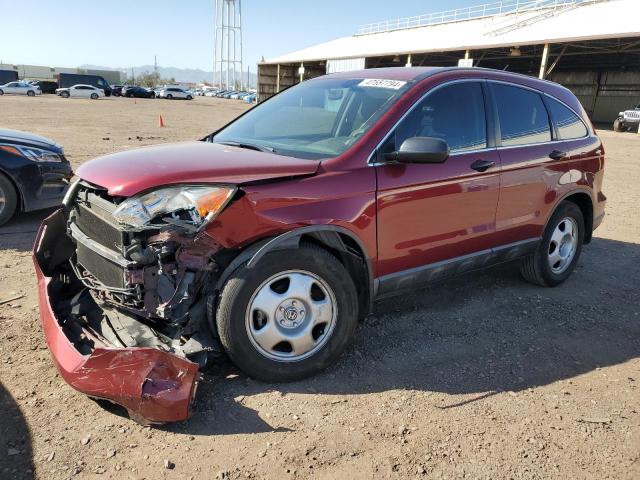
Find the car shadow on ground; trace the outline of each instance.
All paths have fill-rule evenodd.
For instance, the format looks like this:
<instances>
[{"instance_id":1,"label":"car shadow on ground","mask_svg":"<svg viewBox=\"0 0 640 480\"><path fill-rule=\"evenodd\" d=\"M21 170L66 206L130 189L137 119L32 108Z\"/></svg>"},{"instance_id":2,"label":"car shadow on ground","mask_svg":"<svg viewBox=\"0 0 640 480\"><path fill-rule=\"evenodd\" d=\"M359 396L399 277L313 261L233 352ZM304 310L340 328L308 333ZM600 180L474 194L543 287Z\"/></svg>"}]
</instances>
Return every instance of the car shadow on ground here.
<instances>
[{"instance_id":1,"label":"car shadow on ground","mask_svg":"<svg viewBox=\"0 0 640 480\"><path fill-rule=\"evenodd\" d=\"M199 399L194 419L181 426L179 430L205 434L232 430L241 405L233 400L269 391L323 395L364 394L393 390L412 390L451 394L433 407L444 409L453 408L503 392L515 392L573 378L596 369L619 364L640 356L640 248L638 244L595 238L591 245L585 247L577 271L564 285L551 289L526 284L521 278L516 263L456 278L410 294L379 302L374 314L359 325L354 344L336 365L310 379L287 384L272 384L252 381L227 363L220 364L220 372L207 375L198 392ZM202 406L221 412L221 418L202 422ZM631 384L640 381L640 377L620 380ZM233 414L229 420L224 417L228 408Z\"/></svg>"},{"instance_id":2,"label":"car shadow on ground","mask_svg":"<svg viewBox=\"0 0 640 480\"><path fill-rule=\"evenodd\" d=\"M31 435L27 423L18 405L9 392L0 384L0 479L35 479Z\"/></svg>"},{"instance_id":3,"label":"car shadow on ground","mask_svg":"<svg viewBox=\"0 0 640 480\"><path fill-rule=\"evenodd\" d=\"M0 249L8 249L15 250L19 252L31 252L35 238L40 225L44 219L53 213L55 209L42 210L15 215L8 223L0 227Z\"/></svg>"}]
</instances>

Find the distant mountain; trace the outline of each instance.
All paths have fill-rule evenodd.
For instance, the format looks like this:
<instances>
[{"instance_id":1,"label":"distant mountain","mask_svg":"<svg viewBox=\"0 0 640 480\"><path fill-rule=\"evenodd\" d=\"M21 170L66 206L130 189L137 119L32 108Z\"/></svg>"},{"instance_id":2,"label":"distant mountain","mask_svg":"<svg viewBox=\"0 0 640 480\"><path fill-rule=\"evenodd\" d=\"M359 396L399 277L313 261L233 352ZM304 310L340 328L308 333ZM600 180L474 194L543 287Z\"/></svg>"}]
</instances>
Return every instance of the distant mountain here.
<instances>
[{"instance_id":1,"label":"distant mountain","mask_svg":"<svg viewBox=\"0 0 640 480\"><path fill-rule=\"evenodd\" d=\"M158 66L158 72L162 78L173 78L178 82L188 82L193 83L206 82L210 83L212 81L213 71L206 71L199 69L182 69L174 67L164 67ZM127 76L131 76L133 68L133 74L137 74L145 72L154 72L154 65L145 65L134 67L122 68L123 67L115 68L85 64L78 67L84 69L109 70L120 71ZM250 87L255 88L257 81L257 75L253 70L249 76ZM243 82L246 82L247 74L246 69L242 75ZM239 72L236 72L236 78L239 79ZM255 66L251 68L255 70Z\"/></svg>"}]
</instances>

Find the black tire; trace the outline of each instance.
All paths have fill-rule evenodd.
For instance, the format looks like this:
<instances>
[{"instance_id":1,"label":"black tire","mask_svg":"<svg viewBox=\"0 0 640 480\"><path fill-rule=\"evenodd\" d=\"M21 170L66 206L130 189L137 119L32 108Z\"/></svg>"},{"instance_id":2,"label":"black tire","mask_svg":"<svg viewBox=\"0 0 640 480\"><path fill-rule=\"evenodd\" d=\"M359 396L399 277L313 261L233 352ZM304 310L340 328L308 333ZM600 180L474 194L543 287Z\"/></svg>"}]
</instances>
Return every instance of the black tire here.
<instances>
[{"instance_id":1,"label":"black tire","mask_svg":"<svg viewBox=\"0 0 640 480\"><path fill-rule=\"evenodd\" d=\"M97 100L99 98L98 94L94 93L93 92L90 96L91 99L93 100Z\"/></svg>"},{"instance_id":2,"label":"black tire","mask_svg":"<svg viewBox=\"0 0 640 480\"><path fill-rule=\"evenodd\" d=\"M342 264L330 253L316 246L308 245L295 250L285 250L273 252L266 255L250 270L243 265L235 270L222 289L216 312L216 324L219 336L226 352L234 363L249 376L265 381L288 382L308 377L319 372L334 362L351 342L357 324L358 300L355 286L349 274ZM323 280L331 289L336 299L337 311L334 327L322 347L308 357L295 361L285 362L271 359L261 353L253 344L247 331L245 315L254 294L266 280L279 273L290 270L302 270L312 273Z\"/></svg>"},{"instance_id":3,"label":"black tire","mask_svg":"<svg viewBox=\"0 0 640 480\"><path fill-rule=\"evenodd\" d=\"M0 96L5 94L4 93L4 92L1 88L0 90Z\"/></svg>"},{"instance_id":4,"label":"black tire","mask_svg":"<svg viewBox=\"0 0 640 480\"><path fill-rule=\"evenodd\" d=\"M151 93L149 96L149 98L154 99L155 99L155 93Z\"/></svg>"},{"instance_id":5,"label":"black tire","mask_svg":"<svg viewBox=\"0 0 640 480\"><path fill-rule=\"evenodd\" d=\"M172 98L173 100L173 96L172 94L168 94L167 93L166 98L171 100Z\"/></svg>"},{"instance_id":6,"label":"black tire","mask_svg":"<svg viewBox=\"0 0 640 480\"><path fill-rule=\"evenodd\" d=\"M623 132L625 129L624 125L618 117L613 123L613 130L616 132Z\"/></svg>"},{"instance_id":7,"label":"black tire","mask_svg":"<svg viewBox=\"0 0 640 480\"><path fill-rule=\"evenodd\" d=\"M3 225L11 219L15 213L18 205L18 198L17 193L13 185L9 179L3 175L0 174L0 198L4 198L4 203L0 205L0 225Z\"/></svg>"},{"instance_id":8,"label":"black tire","mask_svg":"<svg viewBox=\"0 0 640 480\"><path fill-rule=\"evenodd\" d=\"M65 98L69 98L70 96L69 92L65 92L67 91L60 93L61 97Z\"/></svg>"},{"instance_id":9,"label":"black tire","mask_svg":"<svg viewBox=\"0 0 640 480\"><path fill-rule=\"evenodd\" d=\"M542 286L553 287L561 284L571 275L579 259L583 244L585 233L585 224L582 212L578 206L571 202L567 201L561 203L556 210L549 221L544 233L542 240L534 253L524 258L521 264L521 274L528 282ZM552 247L551 242L552 233L564 218L571 218L574 220L578 230L577 235L577 244L574 255L566 269L559 273L555 273L550 266L548 259L548 253Z\"/></svg>"},{"instance_id":10,"label":"black tire","mask_svg":"<svg viewBox=\"0 0 640 480\"><path fill-rule=\"evenodd\" d=\"M33 90L29 90L27 93L27 96L31 97L35 96L35 92Z\"/></svg>"},{"instance_id":11,"label":"black tire","mask_svg":"<svg viewBox=\"0 0 640 480\"><path fill-rule=\"evenodd\" d=\"M190 95L189 95L185 98L188 100L192 100L194 98Z\"/></svg>"}]
</instances>

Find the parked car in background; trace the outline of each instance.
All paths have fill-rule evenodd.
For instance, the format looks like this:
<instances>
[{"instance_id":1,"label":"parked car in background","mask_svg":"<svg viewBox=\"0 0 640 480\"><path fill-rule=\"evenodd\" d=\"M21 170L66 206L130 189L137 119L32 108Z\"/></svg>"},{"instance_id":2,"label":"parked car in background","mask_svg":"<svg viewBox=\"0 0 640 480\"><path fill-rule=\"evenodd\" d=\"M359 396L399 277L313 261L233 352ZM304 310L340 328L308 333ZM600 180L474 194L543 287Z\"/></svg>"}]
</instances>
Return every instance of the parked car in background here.
<instances>
[{"instance_id":1,"label":"parked car in background","mask_svg":"<svg viewBox=\"0 0 640 480\"><path fill-rule=\"evenodd\" d=\"M160 92L160 97L168 99L184 99L191 100L193 99L193 95L181 88L177 87L164 87Z\"/></svg>"},{"instance_id":2,"label":"parked car in background","mask_svg":"<svg viewBox=\"0 0 640 480\"><path fill-rule=\"evenodd\" d=\"M60 204L68 186L68 181L73 174L71 167L64 155L63 149L53 141L46 138L25 132L0 128L0 225L4 224L18 211L24 212L53 207Z\"/></svg>"},{"instance_id":3,"label":"parked car in background","mask_svg":"<svg viewBox=\"0 0 640 480\"><path fill-rule=\"evenodd\" d=\"M143 87L137 86L129 86L123 88L121 94L123 97L134 98L155 98L156 95L154 91Z\"/></svg>"},{"instance_id":4,"label":"parked car in background","mask_svg":"<svg viewBox=\"0 0 640 480\"><path fill-rule=\"evenodd\" d=\"M122 85L111 85L112 93L113 96L121 96L122 94L122 89L126 86Z\"/></svg>"},{"instance_id":5,"label":"parked car in background","mask_svg":"<svg viewBox=\"0 0 640 480\"><path fill-rule=\"evenodd\" d=\"M31 96L40 95L41 91L39 87L26 82L20 81L15 82L10 82L6 84L0 86L0 95L8 94L23 95Z\"/></svg>"},{"instance_id":6,"label":"parked car in background","mask_svg":"<svg viewBox=\"0 0 640 480\"><path fill-rule=\"evenodd\" d=\"M267 381L291 381L313 375L334 362L352 341L359 320L369 313L375 299L406 293L443 278L508 261L519 261L524 279L546 288L560 285L570 276L594 229L603 221L606 198L602 190L605 158L603 146L575 95L557 83L490 69L401 67L337 73L308 80L279 93L200 141L158 146L112 154L84 163L63 207L46 220L37 237L35 253L43 329L62 377L80 391L116 402L149 421L162 422L186 419L208 351L223 351L247 375Z\"/></svg>"},{"instance_id":7,"label":"parked car in background","mask_svg":"<svg viewBox=\"0 0 640 480\"><path fill-rule=\"evenodd\" d=\"M74 85L90 85L102 90L105 96L110 96L112 92L112 89L108 82L102 76L89 74L61 73L57 75L59 87L64 88L70 87Z\"/></svg>"},{"instance_id":8,"label":"parked car in background","mask_svg":"<svg viewBox=\"0 0 640 480\"><path fill-rule=\"evenodd\" d=\"M100 98L105 96L105 93L100 89L90 85L85 85L79 84L71 87L65 88L60 88L56 89L56 93L60 96L64 98L88 98L96 100Z\"/></svg>"},{"instance_id":9,"label":"parked car in background","mask_svg":"<svg viewBox=\"0 0 640 480\"><path fill-rule=\"evenodd\" d=\"M53 81L39 80L34 81L29 82L31 85L39 87L41 93L46 94L54 94L56 89L58 88L58 84Z\"/></svg>"},{"instance_id":10,"label":"parked car in background","mask_svg":"<svg viewBox=\"0 0 640 480\"><path fill-rule=\"evenodd\" d=\"M620 112L618 118L614 121L613 126L613 130L617 132L621 132L633 129L634 128L640 128L640 103L634 107L623 112Z\"/></svg>"}]
</instances>

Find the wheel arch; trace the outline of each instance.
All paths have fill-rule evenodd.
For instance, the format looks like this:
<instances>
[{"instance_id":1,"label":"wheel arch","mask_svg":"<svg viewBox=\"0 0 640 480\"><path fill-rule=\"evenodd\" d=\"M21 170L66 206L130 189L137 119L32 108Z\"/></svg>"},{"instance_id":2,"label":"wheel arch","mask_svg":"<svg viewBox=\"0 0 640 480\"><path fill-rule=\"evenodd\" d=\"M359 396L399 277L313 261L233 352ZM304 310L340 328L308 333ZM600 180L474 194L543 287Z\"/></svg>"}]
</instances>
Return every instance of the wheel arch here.
<instances>
[{"instance_id":1,"label":"wheel arch","mask_svg":"<svg viewBox=\"0 0 640 480\"><path fill-rule=\"evenodd\" d=\"M357 290L359 307L359 318L363 318L371 312L374 293L374 285L372 265L371 260L362 241L351 231L343 227L331 225L314 225L295 229L274 237L263 239L247 247L231 261L220 276L217 283L217 288L219 292L233 271L246 262L246 268L252 269L268 252L280 250L300 248L304 242L312 243L326 250L339 260L351 275Z\"/></svg>"},{"instance_id":2,"label":"wheel arch","mask_svg":"<svg viewBox=\"0 0 640 480\"><path fill-rule=\"evenodd\" d=\"M545 231L549 221L557 209L563 202L568 201L578 206L582 212L585 224L584 245L591 242L593 230L593 222L594 202L592 194L586 189L577 189L569 192L559 198L550 212L545 225Z\"/></svg>"}]
</instances>

